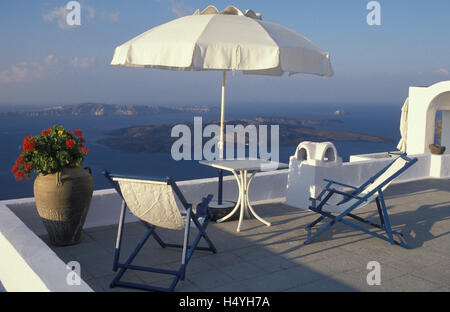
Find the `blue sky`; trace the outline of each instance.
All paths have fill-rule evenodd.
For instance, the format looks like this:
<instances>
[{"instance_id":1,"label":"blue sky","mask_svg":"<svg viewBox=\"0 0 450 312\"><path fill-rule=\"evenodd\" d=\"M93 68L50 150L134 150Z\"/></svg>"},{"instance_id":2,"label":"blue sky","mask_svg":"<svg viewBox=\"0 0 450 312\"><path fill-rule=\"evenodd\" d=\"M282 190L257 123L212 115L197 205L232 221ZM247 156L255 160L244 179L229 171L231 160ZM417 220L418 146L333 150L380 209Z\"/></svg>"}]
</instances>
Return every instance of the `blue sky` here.
<instances>
[{"instance_id":1,"label":"blue sky","mask_svg":"<svg viewBox=\"0 0 450 312\"><path fill-rule=\"evenodd\" d=\"M218 105L220 98L220 72L181 72L120 68L109 65L115 47L148 29L212 4L221 10L232 4L242 10L251 9L262 14L264 20L284 25L308 37L331 55L335 76L327 78L304 75L277 77L245 76L239 73L229 75L227 101L244 105L259 103L392 103L401 104L407 95L409 85L429 85L439 81L450 79L450 18L450 0L381 0L381 26L369 26L366 22L368 0L242 1L134 0L81 0L81 26L69 29L61 22L67 1L17 0L0 2L0 104L55 105L90 101L121 104L182 105L199 104Z\"/></svg>"}]
</instances>

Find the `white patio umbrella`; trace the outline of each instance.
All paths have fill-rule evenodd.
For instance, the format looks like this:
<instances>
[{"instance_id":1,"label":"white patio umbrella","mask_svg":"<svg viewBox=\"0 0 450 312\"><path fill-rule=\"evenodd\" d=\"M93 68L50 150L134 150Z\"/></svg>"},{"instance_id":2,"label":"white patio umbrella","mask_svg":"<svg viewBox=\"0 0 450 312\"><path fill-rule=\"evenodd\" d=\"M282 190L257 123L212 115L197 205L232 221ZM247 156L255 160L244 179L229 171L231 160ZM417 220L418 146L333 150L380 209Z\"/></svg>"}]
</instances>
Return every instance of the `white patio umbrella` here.
<instances>
[{"instance_id":1,"label":"white patio umbrella","mask_svg":"<svg viewBox=\"0 0 450 312\"><path fill-rule=\"evenodd\" d=\"M219 149L223 158L226 71L242 70L244 74L273 75L281 76L287 71L290 75L300 73L327 76L333 75L329 54L320 48L307 38L285 27L262 20L261 15L248 10L244 13L231 5L220 12L213 6L208 6L204 11L197 10L193 15L182 17L153 28L132 39L116 48L111 64L120 66L188 71L215 70L222 71L221 126Z\"/></svg>"},{"instance_id":2,"label":"white patio umbrella","mask_svg":"<svg viewBox=\"0 0 450 312\"><path fill-rule=\"evenodd\" d=\"M400 123L400 128L401 138L397 146L397 149L403 152L406 152L407 134L408 115L409 99L410 98L407 98L404 103L403 108L402 106L402 111Z\"/></svg>"}]
</instances>

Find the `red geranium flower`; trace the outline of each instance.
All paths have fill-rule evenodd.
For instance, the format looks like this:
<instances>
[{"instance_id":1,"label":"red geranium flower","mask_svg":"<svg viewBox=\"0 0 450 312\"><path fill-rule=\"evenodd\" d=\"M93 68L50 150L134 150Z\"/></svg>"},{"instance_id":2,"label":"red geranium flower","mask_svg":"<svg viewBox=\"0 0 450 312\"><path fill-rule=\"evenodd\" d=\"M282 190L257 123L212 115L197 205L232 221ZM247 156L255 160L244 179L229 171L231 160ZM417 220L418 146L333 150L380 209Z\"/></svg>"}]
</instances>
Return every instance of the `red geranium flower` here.
<instances>
[{"instance_id":1,"label":"red geranium flower","mask_svg":"<svg viewBox=\"0 0 450 312\"><path fill-rule=\"evenodd\" d=\"M64 168L74 168L82 165L84 158L88 153L88 149L83 146L86 141L82 136L82 132L78 129L72 132L68 131L61 126L56 125L51 128L41 130L41 133L35 136L28 136L23 139L22 151L11 168L11 170L16 180L21 181L35 173L44 175L54 173L60 171Z\"/></svg>"},{"instance_id":2,"label":"red geranium flower","mask_svg":"<svg viewBox=\"0 0 450 312\"><path fill-rule=\"evenodd\" d=\"M23 153L21 153L16 161L16 164L23 164L24 160L23 159Z\"/></svg>"},{"instance_id":3,"label":"red geranium flower","mask_svg":"<svg viewBox=\"0 0 450 312\"><path fill-rule=\"evenodd\" d=\"M21 181L24 180L25 176L24 172L21 170L17 171L15 174L15 178L17 181Z\"/></svg>"},{"instance_id":4,"label":"red geranium flower","mask_svg":"<svg viewBox=\"0 0 450 312\"><path fill-rule=\"evenodd\" d=\"M33 164L30 162L28 163L24 166L24 170L27 171L31 171L33 167Z\"/></svg>"},{"instance_id":5,"label":"red geranium flower","mask_svg":"<svg viewBox=\"0 0 450 312\"><path fill-rule=\"evenodd\" d=\"M30 136L26 137L24 139L23 149L27 152L32 152L34 149L34 143L35 145L34 139Z\"/></svg>"},{"instance_id":6,"label":"red geranium flower","mask_svg":"<svg viewBox=\"0 0 450 312\"><path fill-rule=\"evenodd\" d=\"M75 143L76 142L72 139L67 139L66 142L66 146L71 149L74 147Z\"/></svg>"},{"instance_id":7,"label":"red geranium flower","mask_svg":"<svg viewBox=\"0 0 450 312\"><path fill-rule=\"evenodd\" d=\"M80 149L82 152L83 153L86 155L88 155L88 149L84 147L81 147Z\"/></svg>"}]
</instances>

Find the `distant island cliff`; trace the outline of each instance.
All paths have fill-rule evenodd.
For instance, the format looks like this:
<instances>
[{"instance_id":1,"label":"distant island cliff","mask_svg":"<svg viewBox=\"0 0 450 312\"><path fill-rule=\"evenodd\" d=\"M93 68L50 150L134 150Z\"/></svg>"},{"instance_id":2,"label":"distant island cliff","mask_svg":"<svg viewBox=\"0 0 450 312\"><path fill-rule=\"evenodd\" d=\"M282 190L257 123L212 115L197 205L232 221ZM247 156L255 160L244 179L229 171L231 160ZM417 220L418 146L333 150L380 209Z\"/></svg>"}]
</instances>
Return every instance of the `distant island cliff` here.
<instances>
[{"instance_id":1,"label":"distant island cliff","mask_svg":"<svg viewBox=\"0 0 450 312\"><path fill-rule=\"evenodd\" d=\"M356 141L380 143L393 143L393 139L341 130L318 129L313 127L337 125L343 122L335 119L309 119L273 117L258 117L254 120L246 119L231 120L226 122L227 125L242 125L245 127L248 125L279 125L279 142L280 146L295 146L303 141ZM167 124L163 125L156 125L136 126L112 130L105 132L108 137L99 140L96 142L102 144L114 149L126 152L136 152L165 153L170 152L172 144L180 138L177 137L171 138L171 130L177 124ZM218 121L203 122L204 127L210 124L214 124L218 125ZM193 125L192 121L184 124L190 128L192 133ZM204 142L211 138L203 138Z\"/></svg>"},{"instance_id":2,"label":"distant island cliff","mask_svg":"<svg viewBox=\"0 0 450 312\"><path fill-rule=\"evenodd\" d=\"M207 106L193 106L171 107L156 106L134 105L123 105L99 103L79 103L81 104L76 104L56 106L34 110L28 110L9 112L0 112L0 117L33 117L56 116L120 116L151 115L163 113L184 112L199 113L199 114L211 112L214 108Z\"/></svg>"},{"instance_id":3,"label":"distant island cliff","mask_svg":"<svg viewBox=\"0 0 450 312\"><path fill-rule=\"evenodd\" d=\"M294 146L303 141L353 141L383 143L393 143L392 139L383 137L341 130L322 129L325 125L328 129L344 122L336 118L338 114L332 119L319 119L272 117L257 117L253 119L226 120L226 125L241 125L245 127L249 125L259 126L264 125L279 125L279 146ZM8 112L0 112L0 117L38 117L53 116L62 117L79 116L84 117L117 116L148 116L169 113L185 112L200 115L211 112L217 111L217 108L208 106L189 106L175 107L132 105L123 105L99 103L82 103L78 104L55 106L46 108ZM171 130L176 124L172 124L136 126L111 130L104 133L106 137L99 139L98 143L120 151L130 152L166 153L171 151L172 144L180 138L171 136ZM212 124L218 125L219 121L203 121L203 127ZM190 128L193 134L193 121L182 123ZM202 138L204 143L212 138ZM268 142L270 145L270 129L268 135ZM228 141L234 137L227 137ZM249 143L247 136L245 143Z\"/></svg>"}]
</instances>

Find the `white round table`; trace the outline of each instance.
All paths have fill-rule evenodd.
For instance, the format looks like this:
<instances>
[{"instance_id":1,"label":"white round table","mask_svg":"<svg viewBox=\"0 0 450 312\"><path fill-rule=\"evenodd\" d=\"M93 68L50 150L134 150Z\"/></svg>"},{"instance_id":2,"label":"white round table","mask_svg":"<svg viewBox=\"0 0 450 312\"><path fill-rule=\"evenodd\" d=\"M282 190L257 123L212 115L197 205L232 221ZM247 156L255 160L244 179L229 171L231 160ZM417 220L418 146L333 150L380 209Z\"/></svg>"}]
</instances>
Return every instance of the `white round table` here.
<instances>
[{"instance_id":1,"label":"white round table","mask_svg":"<svg viewBox=\"0 0 450 312\"><path fill-rule=\"evenodd\" d=\"M226 216L216 221L219 223L228 219L236 213L240 207L239 224L238 222L237 230L239 233L241 226L244 216L249 217L252 215L258 220L269 227L271 224L256 213L250 203L249 196L249 189L252 181L256 174L261 171L275 170L278 168L285 168L289 165L260 159L244 159L242 160L224 160L202 161L198 162L201 164L210 166L216 168L226 170L232 172L237 182L239 190L239 196L236 204L233 210Z\"/></svg>"}]
</instances>

